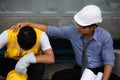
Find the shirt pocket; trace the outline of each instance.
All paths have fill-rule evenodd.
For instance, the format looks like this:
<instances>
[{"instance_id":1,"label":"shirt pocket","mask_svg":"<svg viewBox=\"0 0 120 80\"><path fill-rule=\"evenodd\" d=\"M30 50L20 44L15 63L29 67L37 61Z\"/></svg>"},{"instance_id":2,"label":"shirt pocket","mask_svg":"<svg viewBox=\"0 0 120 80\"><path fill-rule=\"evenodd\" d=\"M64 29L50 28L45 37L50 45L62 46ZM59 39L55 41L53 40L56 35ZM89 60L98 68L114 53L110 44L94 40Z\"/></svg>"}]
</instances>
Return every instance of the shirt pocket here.
<instances>
[{"instance_id":1,"label":"shirt pocket","mask_svg":"<svg viewBox=\"0 0 120 80\"><path fill-rule=\"evenodd\" d=\"M94 45L89 47L88 46L88 50L89 56L96 58L98 58L102 56L101 54L102 52L102 46L100 45Z\"/></svg>"}]
</instances>

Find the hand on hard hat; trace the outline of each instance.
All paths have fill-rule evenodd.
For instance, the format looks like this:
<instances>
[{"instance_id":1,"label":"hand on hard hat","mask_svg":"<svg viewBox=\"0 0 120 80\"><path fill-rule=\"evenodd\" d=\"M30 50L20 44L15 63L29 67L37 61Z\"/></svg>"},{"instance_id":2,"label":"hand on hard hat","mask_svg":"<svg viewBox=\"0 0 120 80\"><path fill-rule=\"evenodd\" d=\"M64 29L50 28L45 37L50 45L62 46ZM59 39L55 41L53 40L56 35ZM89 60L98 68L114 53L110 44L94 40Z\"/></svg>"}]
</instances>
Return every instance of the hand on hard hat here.
<instances>
[{"instance_id":1,"label":"hand on hard hat","mask_svg":"<svg viewBox=\"0 0 120 80\"><path fill-rule=\"evenodd\" d=\"M22 57L17 63L15 67L15 69L18 73L25 74L26 74L27 70L27 68L30 64L31 63L36 63L36 59L33 53L34 52L30 52L30 53Z\"/></svg>"}]
</instances>

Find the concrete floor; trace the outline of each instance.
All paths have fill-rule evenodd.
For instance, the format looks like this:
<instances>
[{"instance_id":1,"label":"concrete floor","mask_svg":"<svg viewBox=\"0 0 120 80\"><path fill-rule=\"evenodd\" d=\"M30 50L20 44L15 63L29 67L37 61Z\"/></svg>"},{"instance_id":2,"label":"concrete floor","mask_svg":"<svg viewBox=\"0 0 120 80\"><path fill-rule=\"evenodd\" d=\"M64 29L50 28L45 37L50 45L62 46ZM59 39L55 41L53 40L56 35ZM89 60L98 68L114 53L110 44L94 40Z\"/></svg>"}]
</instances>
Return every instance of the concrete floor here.
<instances>
[{"instance_id":1,"label":"concrete floor","mask_svg":"<svg viewBox=\"0 0 120 80\"><path fill-rule=\"evenodd\" d=\"M0 76L0 80L6 80L1 76Z\"/></svg>"},{"instance_id":2,"label":"concrete floor","mask_svg":"<svg viewBox=\"0 0 120 80\"><path fill-rule=\"evenodd\" d=\"M46 68L45 73L43 79L44 80L51 80L52 75L57 71L64 69L73 67L74 63L56 63L54 64L46 64L45 66ZM4 78L0 76L0 80L6 80Z\"/></svg>"},{"instance_id":3,"label":"concrete floor","mask_svg":"<svg viewBox=\"0 0 120 80\"><path fill-rule=\"evenodd\" d=\"M72 68L74 64L75 63L54 63L56 64L46 65L46 69L45 74L43 78L44 80L49 79L50 80L53 74L57 71L62 70L68 68Z\"/></svg>"},{"instance_id":4,"label":"concrete floor","mask_svg":"<svg viewBox=\"0 0 120 80\"><path fill-rule=\"evenodd\" d=\"M74 64L75 63L56 63L54 64L46 64L45 67L46 68L45 73L43 79L44 80L51 80L52 75L57 71L62 70L68 68L72 68ZM0 80L6 80L4 78L0 76Z\"/></svg>"}]
</instances>

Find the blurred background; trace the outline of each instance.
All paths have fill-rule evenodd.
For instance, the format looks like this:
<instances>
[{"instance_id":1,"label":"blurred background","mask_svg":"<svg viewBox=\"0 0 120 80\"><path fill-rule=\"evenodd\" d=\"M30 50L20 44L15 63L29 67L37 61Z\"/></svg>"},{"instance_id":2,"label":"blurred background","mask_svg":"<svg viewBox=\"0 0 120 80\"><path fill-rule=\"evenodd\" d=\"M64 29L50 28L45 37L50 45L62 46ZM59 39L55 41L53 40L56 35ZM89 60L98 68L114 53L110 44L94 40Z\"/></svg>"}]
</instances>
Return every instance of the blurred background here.
<instances>
[{"instance_id":1,"label":"blurred background","mask_svg":"<svg viewBox=\"0 0 120 80\"><path fill-rule=\"evenodd\" d=\"M71 25L73 22L73 15L85 6L89 4L94 4L100 7L102 11L103 19L103 23L99 25L109 30L112 35L114 39L120 39L120 31L118 31L120 27L120 0L0 0L0 32L1 32L5 29L12 26L14 24L18 22L27 21L38 23L43 23L51 25Z\"/></svg>"},{"instance_id":2,"label":"blurred background","mask_svg":"<svg viewBox=\"0 0 120 80\"><path fill-rule=\"evenodd\" d=\"M114 41L114 48L116 49L120 49L120 12L120 0L0 0L0 33L4 30L9 28L13 25L19 22L29 21L30 22L47 24L48 25L60 25L58 26L65 25L72 25L74 21L73 18L74 14L76 13L85 6L89 4L94 4L100 7L102 11L103 21L99 26L100 26L108 30L112 36ZM72 67L74 63L74 62L69 63L63 62L61 63L56 63L53 65L46 65L46 70L45 74L44 79L50 79L52 75L55 71L70 67ZM61 47L67 42L63 42L63 44L58 44L55 46L61 46ZM51 40L51 43L55 43L54 41L52 42ZM56 44L58 39L56 40ZM117 67L117 69L116 72L118 69Z\"/></svg>"}]
</instances>

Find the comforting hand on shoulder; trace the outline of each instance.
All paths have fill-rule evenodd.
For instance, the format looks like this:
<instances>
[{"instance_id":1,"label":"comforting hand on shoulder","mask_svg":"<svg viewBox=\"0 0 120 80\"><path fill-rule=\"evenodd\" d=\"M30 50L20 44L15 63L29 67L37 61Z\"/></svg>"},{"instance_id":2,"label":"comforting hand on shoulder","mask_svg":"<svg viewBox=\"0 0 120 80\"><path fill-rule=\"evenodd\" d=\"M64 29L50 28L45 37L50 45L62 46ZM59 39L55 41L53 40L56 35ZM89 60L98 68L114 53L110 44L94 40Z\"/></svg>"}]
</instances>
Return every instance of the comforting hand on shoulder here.
<instances>
[{"instance_id":1,"label":"comforting hand on shoulder","mask_svg":"<svg viewBox=\"0 0 120 80\"><path fill-rule=\"evenodd\" d=\"M26 74L27 70L27 68L30 64L31 63L36 63L36 59L33 53L34 52L31 52L21 58L17 63L15 67L15 69L18 73L25 74Z\"/></svg>"}]
</instances>

